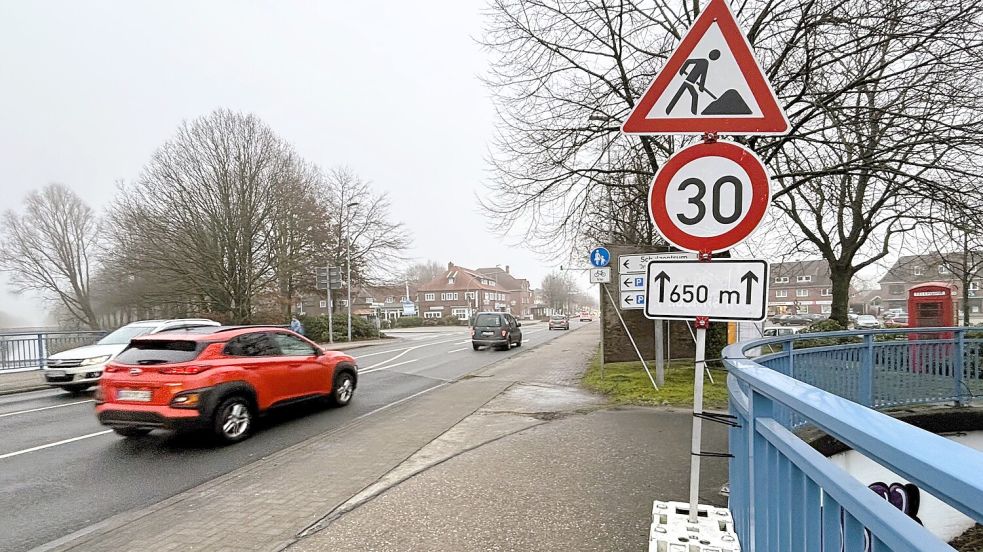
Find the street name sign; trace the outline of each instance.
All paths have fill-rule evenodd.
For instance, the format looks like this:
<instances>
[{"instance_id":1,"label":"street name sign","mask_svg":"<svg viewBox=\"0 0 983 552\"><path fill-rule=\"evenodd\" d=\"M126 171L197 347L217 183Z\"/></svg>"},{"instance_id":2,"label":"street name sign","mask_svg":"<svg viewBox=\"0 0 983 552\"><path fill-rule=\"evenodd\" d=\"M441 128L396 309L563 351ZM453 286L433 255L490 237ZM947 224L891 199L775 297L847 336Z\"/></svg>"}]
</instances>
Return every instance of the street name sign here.
<instances>
[{"instance_id":1,"label":"street name sign","mask_svg":"<svg viewBox=\"0 0 983 552\"><path fill-rule=\"evenodd\" d=\"M732 134L782 135L789 133L790 125L743 32L725 0L711 0L681 41L623 124L622 131L629 134L653 135L716 132Z\"/></svg>"},{"instance_id":2,"label":"street name sign","mask_svg":"<svg viewBox=\"0 0 983 552\"><path fill-rule=\"evenodd\" d=\"M610 283L611 279L611 267L603 267L601 268L596 268L590 269L590 283Z\"/></svg>"},{"instance_id":3,"label":"street name sign","mask_svg":"<svg viewBox=\"0 0 983 552\"><path fill-rule=\"evenodd\" d=\"M766 316L768 281L768 262L763 260L717 259L710 262L688 260L654 261L649 263L646 276L647 286L644 303L646 316L655 319L682 319L689 320L705 316L711 321L762 321Z\"/></svg>"},{"instance_id":4,"label":"street name sign","mask_svg":"<svg viewBox=\"0 0 983 552\"><path fill-rule=\"evenodd\" d=\"M643 274L646 270L648 263L653 260L686 259L695 259L696 255L689 252L666 252L664 253L653 253L630 255L622 255L618 257L618 268L619 274L632 274L634 273Z\"/></svg>"},{"instance_id":5,"label":"street name sign","mask_svg":"<svg viewBox=\"0 0 983 552\"><path fill-rule=\"evenodd\" d=\"M723 251L747 239L760 224L767 210L771 196L768 174L763 163L752 151L735 143L716 141L692 145L674 154L658 171L651 185L649 195L649 210L652 221L662 236L671 244L686 251L701 252Z\"/></svg>"}]
</instances>

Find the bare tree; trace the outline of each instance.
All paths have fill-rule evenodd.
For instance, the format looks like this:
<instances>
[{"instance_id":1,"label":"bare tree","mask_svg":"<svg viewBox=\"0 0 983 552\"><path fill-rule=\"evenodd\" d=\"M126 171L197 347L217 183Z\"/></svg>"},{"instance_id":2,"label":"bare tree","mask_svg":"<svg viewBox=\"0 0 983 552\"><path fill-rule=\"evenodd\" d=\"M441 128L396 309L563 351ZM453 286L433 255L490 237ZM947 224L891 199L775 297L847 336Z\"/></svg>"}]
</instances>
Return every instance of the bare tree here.
<instances>
[{"instance_id":1,"label":"bare tree","mask_svg":"<svg viewBox=\"0 0 983 552\"><path fill-rule=\"evenodd\" d=\"M972 145L979 137L979 78L974 72L981 54L981 1L971 0L950 5L923 1L752 0L734 7L789 117L792 133L785 137L759 137L742 140L768 163L780 187L773 196L809 250L818 251L829 263L834 279L833 317L845 324L850 278L867 264L877 261L896 236L919 222L925 202L944 200L964 185ZM533 245L552 255L596 241L654 242L646 211L648 184L661 163L684 143L675 137L624 137L617 123L624 119L673 47L699 13L699 2L592 0L491 0L484 44L493 54L493 67L488 79L502 117L491 162L496 174L483 205L496 220L500 232L520 232Z\"/></svg>"},{"instance_id":2,"label":"bare tree","mask_svg":"<svg viewBox=\"0 0 983 552\"><path fill-rule=\"evenodd\" d=\"M113 226L114 256L135 275L150 274L180 282L184 297L200 297L207 301L212 311L225 314L232 323L249 322L252 316L255 296L274 282L276 259L270 229L282 205L283 194L291 191L294 158L288 146L255 116L220 110L182 125L175 136L157 150L134 186L123 188L110 209Z\"/></svg>"},{"instance_id":3,"label":"bare tree","mask_svg":"<svg viewBox=\"0 0 983 552\"><path fill-rule=\"evenodd\" d=\"M341 167L330 170L326 176L325 193L333 210L333 229L336 234L332 259L337 266L345 267L348 261L348 247L350 243L351 272L354 285L366 284L376 281L389 281L396 267L404 261L402 253L411 243L409 232L402 223L391 221L391 206L388 194L373 191L369 182L362 179L349 169Z\"/></svg>"},{"instance_id":4,"label":"bare tree","mask_svg":"<svg viewBox=\"0 0 983 552\"><path fill-rule=\"evenodd\" d=\"M560 271L554 271L547 275L542 282L542 288L545 302L552 309L556 310L569 311L572 302L580 291L572 279L567 273Z\"/></svg>"},{"instance_id":5,"label":"bare tree","mask_svg":"<svg viewBox=\"0 0 983 552\"><path fill-rule=\"evenodd\" d=\"M8 210L0 220L1 239L0 244L0 268L10 274L11 284L19 291L37 291L61 305L70 316L82 324L94 330L100 327L92 305L90 279L96 268L94 260L100 241L99 221L90 207L67 187L60 184L52 184L27 195L23 214Z\"/></svg>"},{"instance_id":6,"label":"bare tree","mask_svg":"<svg viewBox=\"0 0 983 552\"><path fill-rule=\"evenodd\" d=\"M403 273L403 280L410 283L418 286L427 283L436 278L442 275L446 272L446 265L434 260L428 260L428 261L416 263L407 267Z\"/></svg>"},{"instance_id":7,"label":"bare tree","mask_svg":"<svg viewBox=\"0 0 983 552\"><path fill-rule=\"evenodd\" d=\"M928 254L951 278L958 285L962 306L962 325L970 325L971 306L969 301L978 290L983 272L983 221L979 220L981 203L966 203L955 207L946 206L933 212L933 223L926 225L924 234L926 239L916 242L922 247L929 247L933 250Z\"/></svg>"}]
</instances>

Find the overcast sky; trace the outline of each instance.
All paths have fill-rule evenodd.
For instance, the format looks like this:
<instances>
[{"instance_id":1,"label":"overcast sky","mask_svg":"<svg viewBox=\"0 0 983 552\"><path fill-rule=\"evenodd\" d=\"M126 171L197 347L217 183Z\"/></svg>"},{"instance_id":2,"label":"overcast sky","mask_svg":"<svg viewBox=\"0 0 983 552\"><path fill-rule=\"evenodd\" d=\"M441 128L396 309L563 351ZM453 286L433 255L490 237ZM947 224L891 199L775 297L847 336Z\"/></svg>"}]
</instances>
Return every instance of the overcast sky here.
<instances>
[{"instance_id":1,"label":"overcast sky","mask_svg":"<svg viewBox=\"0 0 983 552\"><path fill-rule=\"evenodd\" d=\"M4 208L17 207L28 192L54 181L70 186L98 210L111 201L117 180L134 180L157 146L172 136L179 123L222 107L256 114L308 159L324 167L346 165L392 196L395 218L405 222L415 241L410 256L473 267L510 264L515 275L529 278L536 286L553 266L489 233L475 198L488 174L484 159L492 136L494 110L487 90L478 78L486 71L486 55L472 38L481 35L483 0L318 2L313 1L105 2L13 2L0 3L0 170ZM0 312L37 313L35 302L10 294L4 284Z\"/></svg>"}]
</instances>

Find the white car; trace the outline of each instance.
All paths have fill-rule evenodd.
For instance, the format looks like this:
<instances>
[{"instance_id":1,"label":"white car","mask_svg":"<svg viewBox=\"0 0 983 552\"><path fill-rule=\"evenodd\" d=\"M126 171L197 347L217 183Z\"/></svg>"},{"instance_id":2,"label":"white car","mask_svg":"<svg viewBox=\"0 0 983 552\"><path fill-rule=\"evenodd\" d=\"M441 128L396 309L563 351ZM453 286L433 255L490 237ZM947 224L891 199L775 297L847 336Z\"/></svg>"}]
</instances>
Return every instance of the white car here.
<instances>
[{"instance_id":1,"label":"white car","mask_svg":"<svg viewBox=\"0 0 983 552\"><path fill-rule=\"evenodd\" d=\"M89 388L97 382L106 364L122 352L134 337L161 332L208 326L221 326L218 322L207 319L173 319L171 320L152 320L133 322L114 331L104 337L95 344L81 347L53 354L48 357L42 370L45 383L52 387L58 387L73 393L79 393Z\"/></svg>"},{"instance_id":2,"label":"white car","mask_svg":"<svg viewBox=\"0 0 983 552\"><path fill-rule=\"evenodd\" d=\"M874 316L870 315L860 315L854 323L855 329L873 329L880 328L881 324Z\"/></svg>"}]
</instances>

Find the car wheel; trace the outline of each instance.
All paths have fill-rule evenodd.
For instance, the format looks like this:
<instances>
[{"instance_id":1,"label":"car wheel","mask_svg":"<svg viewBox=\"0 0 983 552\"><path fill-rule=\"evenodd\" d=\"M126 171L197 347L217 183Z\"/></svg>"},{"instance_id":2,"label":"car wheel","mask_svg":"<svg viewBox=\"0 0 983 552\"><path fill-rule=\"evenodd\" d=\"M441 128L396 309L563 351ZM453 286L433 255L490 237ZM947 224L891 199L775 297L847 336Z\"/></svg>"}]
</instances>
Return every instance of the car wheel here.
<instances>
[{"instance_id":1,"label":"car wheel","mask_svg":"<svg viewBox=\"0 0 983 552\"><path fill-rule=\"evenodd\" d=\"M476 344L473 343L472 346L474 351L478 351L480 349L480 345Z\"/></svg>"},{"instance_id":2,"label":"car wheel","mask_svg":"<svg viewBox=\"0 0 983 552\"><path fill-rule=\"evenodd\" d=\"M515 343L515 347L521 347L522 342L521 339Z\"/></svg>"},{"instance_id":3,"label":"car wheel","mask_svg":"<svg viewBox=\"0 0 983 552\"><path fill-rule=\"evenodd\" d=\"M330 402L336 406L346 406L351 400L353 396L355 388L354 380L351 374L347 372L341 372L336 376Z\"/></svg>"},{"instance_id":4,"label":"car wheel","mask_svg":"<svg viewBox=\"0 0 983 552\"><path fill-rule=\"evenodd\" d=\"M151 430L146 428L125 427L121 428L113 428L113 431L117 434L124 437L130 438L141 437L149 434Z\"/></svg>"},{"instance_id":5,"label":"car wheel","mask_svg":"<svg viewBox=\"0 0 983 552\"><path fill-rule=\"evenodd\" d=\"M213 429L217 437L225 443L235 443L246 439L252 430L253 414L249 402L241 396L233 396L224 400L215 411L213 422Z\"/></svg>"},{"instance_id":6,"label":"car wheel","mask_svg":"<svg viewBox=\"0 0 983 552\"><path fill-rule=\"evenodd\" d=\"M91 384L78 384L74 385L67 385L62 388L67 392L72 395L78 395L84 392L91 387Z\"/></svg>"}]
</instances>

